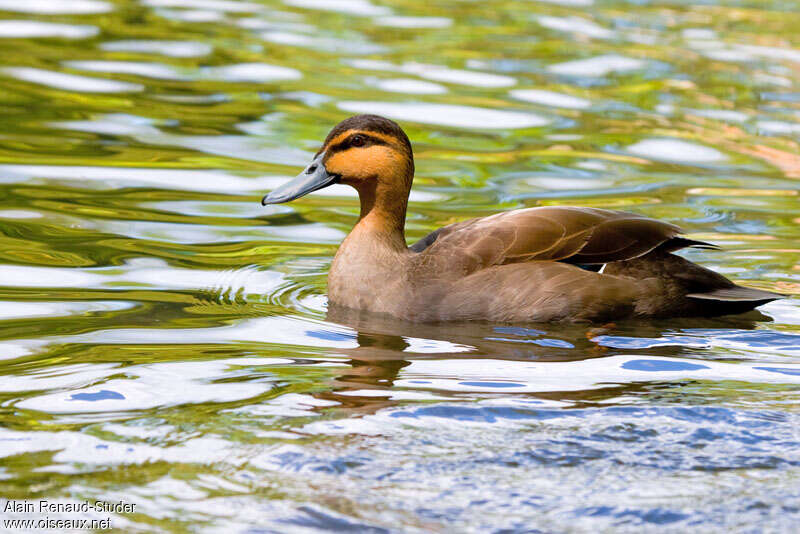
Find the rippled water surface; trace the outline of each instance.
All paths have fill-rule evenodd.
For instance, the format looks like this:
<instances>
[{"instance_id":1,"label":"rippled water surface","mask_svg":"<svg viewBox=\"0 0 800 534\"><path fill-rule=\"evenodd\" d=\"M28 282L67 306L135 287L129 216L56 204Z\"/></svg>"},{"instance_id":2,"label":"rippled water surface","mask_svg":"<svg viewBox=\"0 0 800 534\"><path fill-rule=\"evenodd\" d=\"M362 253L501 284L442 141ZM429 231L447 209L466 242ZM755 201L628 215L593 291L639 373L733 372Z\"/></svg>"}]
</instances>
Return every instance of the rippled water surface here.
<instances>
[{"instance_id":1,"label":"rippled water surface","mask_svg":"<svg viewBox=\"0 0 800 534\"><path fill-rule=\"evenodd\" d=\"M0 496L16 500L135 502L135 513L113 515L112 525L134 531L301 532L588 532L613 531L795 532L800 521L800 186L800 2L788 0L542 0L538 1L260 0L0 0L0 441ZM355 194L339 185L287 205L260 207L260 196L299 171L333 124L356 112L380 113L400 122L414 142L418 170L406 225L409 242L446 223L516 207L568 204L627 209L680 224L694 238L715 241L724 249L685 254L743 284L793 295L740 317L597 325L417 325L326 312L326 269L358 213Z\"/></svg>"}]
</instances>

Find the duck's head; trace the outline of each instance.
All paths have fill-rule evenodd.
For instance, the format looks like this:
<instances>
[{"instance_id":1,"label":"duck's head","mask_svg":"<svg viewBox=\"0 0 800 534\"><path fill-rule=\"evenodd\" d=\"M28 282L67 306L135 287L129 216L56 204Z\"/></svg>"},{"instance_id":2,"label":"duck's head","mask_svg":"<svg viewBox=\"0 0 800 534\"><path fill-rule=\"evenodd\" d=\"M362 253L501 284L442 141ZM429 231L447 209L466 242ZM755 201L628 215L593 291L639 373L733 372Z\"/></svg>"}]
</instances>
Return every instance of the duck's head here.
<instances>
[{"instance_id":1,"label":"duck's head","mask_svg":"<svg viewBox=\"0 0 800 534\"><path fill-rule=\"evenodd\" d=\"M414 165L411 145L407 136L397 123L378 115L356 115L343 121L333 128L310 164L294 179L272 191L263 198L262 205L288 202L335 183L342 183L354 187L361 197L363 206L365 199L401 199L404 205L408 197L414 172Z\"/></svg>"}]
</instances>

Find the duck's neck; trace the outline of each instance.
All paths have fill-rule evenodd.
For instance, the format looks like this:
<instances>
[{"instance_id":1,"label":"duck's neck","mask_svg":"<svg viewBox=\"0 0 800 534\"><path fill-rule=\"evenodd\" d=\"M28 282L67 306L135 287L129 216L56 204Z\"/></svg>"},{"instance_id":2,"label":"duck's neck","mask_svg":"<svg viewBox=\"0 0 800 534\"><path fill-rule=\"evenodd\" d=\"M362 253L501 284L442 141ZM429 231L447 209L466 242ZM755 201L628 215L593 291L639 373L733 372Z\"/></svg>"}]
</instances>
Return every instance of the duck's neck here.
<instances>
[{"instance_id":1,"label":"duck's neck","mask_svg":"<svg viewBox=\"0 0 800 534\"><path fill-rule=\"evenodd\" d=\"M360 219L340 246L331 266L328 278L328 295L330 303L348 308L359 309L381 312L390 312L395 299L386 299L387 289L392 283L396 287L404 282L405 259L410 252L405 243L404 226L408 193L401 195L388 195L378 189L362 187L358 189L361 205Z\"/></svg>"},{"instance_id":2,"label":"duck's neck","mask_svg":"<svg viewBox=\"0 0 800 534\"><path fill-rule=\"evenodd\" d=\"M407 249L404 232L405 219L407 209L408 191L393 191L383 187L375 181L358 188L360 203L360 215L357 223L348 237L347 241L368 241L375 245L392 250L403 251Z\"/></svg>"}]
</instances>

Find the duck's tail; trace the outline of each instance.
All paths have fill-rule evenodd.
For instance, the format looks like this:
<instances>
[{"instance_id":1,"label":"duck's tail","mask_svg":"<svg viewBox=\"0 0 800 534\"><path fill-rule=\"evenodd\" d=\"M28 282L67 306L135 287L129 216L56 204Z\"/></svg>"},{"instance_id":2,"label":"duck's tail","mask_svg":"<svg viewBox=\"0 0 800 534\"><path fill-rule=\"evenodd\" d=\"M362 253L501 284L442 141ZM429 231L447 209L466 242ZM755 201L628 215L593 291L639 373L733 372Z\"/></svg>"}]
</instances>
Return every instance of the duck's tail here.
<instances>
[{"instance_id":1,"label":"duck's tail","mask_svg":"<svg viewBox=\"0 0 800 534\"><path fill-rule=\"evenodd\" d=\"M704 293L690 293L685 296L689 298L733 302L755 302L761 304L785 297L785 295L763 290L734 285L731 287L715 289Z\"/></svg>"},{"instance_id":2,"label":"duck's tail","mask_svg":"<svg viewBox=\"0 0 800 534\"><path fill-rule=\"evenodd\" d=\"M686 301L696 303L691 307L697 311L696 315L713 316L735 314L746 312L780 298L786 298L782 294L735 285L730 287L716 289L702 293L692 293L686 294Z\"/></svg>"},{"instance_id":3,"label":"duck's tail","mask_svg":"<svg viewBox=\"0 0 800 534\"><path fill-rule=\"evenodd\" d=\"M651 315L648 303L652 301L654 307L664 311L657 315L713 316L742 313L767 303L787 296L777 293L739 286L720 274L663 250L656 250L644 256L631 260L607 264L603 272L607 274L632 277L638 279L658 279L661 295L660 303L654 302L654 296L643 297L643 314Z\"/></svg>"}]
</instances>

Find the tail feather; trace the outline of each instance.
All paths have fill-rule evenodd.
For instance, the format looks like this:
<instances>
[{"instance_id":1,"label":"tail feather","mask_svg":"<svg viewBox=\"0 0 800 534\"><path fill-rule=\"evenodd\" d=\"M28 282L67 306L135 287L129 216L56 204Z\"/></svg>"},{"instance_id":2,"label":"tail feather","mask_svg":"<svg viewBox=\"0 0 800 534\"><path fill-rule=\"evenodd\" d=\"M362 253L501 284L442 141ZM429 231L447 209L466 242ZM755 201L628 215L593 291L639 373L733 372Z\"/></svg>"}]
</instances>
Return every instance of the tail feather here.
<instances>
[{"instance_id":1,"label":"tail feather","mask_svg":"<svg viewBox=\"0 0 800 534\"><path fill-rule=\"evenodd\" d=\"M680 237L674 237L663 243L659 248L661 251L668 252L673 252L685 248L695 248L707 250L720 250L720 247L712 243Z\"/></svg>"},{"instance_id":2,"label":"tail feather","mask_svg":"<svg viewBox=\"0 0 800 534\"><path fill-rule=\"evenodd\" d=\"M732 281L722 275L676 255L668 253L662 249L654 251L644 256L630 260L606 264L603 273L612 275L626 276L639 280L654 280L658 287L637 304L641 315L660 316L715 316L742 313L777 299L784 298L781 294L734 285Z\"/></svg>"},{"instance_id":3,"label":"tail feather","mask_svg":"<svg viewBox=\"0 0 800 534\"><path fill-rule=\"evenodd\" d=\"M735 285L731 287L719 288L710 291L699 293L692 293L685 295L689 298L711 300L734 302L759 302L764 303L786 297L786 295L767 291L739 286Z\"/></svg>"}]
</instances>

